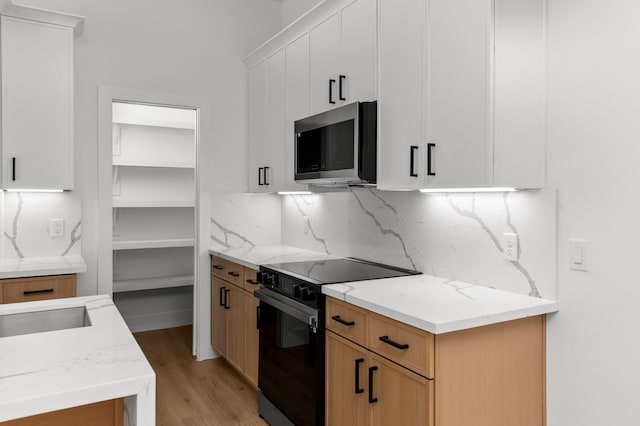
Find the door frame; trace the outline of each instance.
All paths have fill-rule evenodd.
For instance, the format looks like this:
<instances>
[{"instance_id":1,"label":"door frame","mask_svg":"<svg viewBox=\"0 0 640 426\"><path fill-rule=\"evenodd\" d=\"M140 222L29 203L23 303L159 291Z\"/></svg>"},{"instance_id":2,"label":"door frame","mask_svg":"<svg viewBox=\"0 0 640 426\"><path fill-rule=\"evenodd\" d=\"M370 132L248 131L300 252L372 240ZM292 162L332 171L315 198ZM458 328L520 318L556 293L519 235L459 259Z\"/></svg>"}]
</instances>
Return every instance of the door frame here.
<instances>
[{"instance_id":1,"label":"door frame","mask_svg":"<svg viewBox=\"0 0 640 426\"><path fill-rule=\"evenodd\" d=\"M208 249L211 183L211 174L205 159L210 158L208 144L202 142L211 140L211 106L209 100L202 97L106 86L99 86L98 91L98 227L97 294L107 294L113 297L112 220L112 102L117 101L192 109L196 111L196 158L195 181L196 200L195 207L195 258L193 299L193 339L192 354L199 360L212 358L216 355L211 346L209 340L211 327L210 316L209 254Z\"/></svg>"}]
</instances>

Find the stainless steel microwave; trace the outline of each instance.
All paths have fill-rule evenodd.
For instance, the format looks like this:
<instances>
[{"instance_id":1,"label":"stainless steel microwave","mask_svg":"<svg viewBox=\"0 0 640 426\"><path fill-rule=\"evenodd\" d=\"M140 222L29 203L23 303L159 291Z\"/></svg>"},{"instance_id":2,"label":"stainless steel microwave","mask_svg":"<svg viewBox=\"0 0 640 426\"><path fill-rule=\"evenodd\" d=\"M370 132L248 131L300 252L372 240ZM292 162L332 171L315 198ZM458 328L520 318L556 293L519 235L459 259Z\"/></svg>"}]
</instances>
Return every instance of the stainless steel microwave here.
<instances>
[{"instance_id":1,"label":"stainless steel microwave","mask_svg":"<svg viewBox=\"0 0 640 426\"><path fill-rule=\"evenodd\" d=\"M300 183L324 185L339 184L353 185L358 184L374 184L376 180L376 152L377 102L356 102L299 120L294 123L295 140L294 169L295 181Z\"/></svg>"}]
</instances>

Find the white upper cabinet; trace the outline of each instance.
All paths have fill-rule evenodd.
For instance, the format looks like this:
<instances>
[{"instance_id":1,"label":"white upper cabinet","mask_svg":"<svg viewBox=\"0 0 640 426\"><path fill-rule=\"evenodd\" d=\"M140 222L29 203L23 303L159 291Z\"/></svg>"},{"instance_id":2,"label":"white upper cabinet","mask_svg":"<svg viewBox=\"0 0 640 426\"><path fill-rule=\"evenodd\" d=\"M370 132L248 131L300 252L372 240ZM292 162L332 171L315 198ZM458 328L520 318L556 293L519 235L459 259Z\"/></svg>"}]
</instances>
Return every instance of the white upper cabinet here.
<instances>
[{"instance_id":1,"label":"white upper cabinet","mask_svg":"<svg viewBox=\"0 0 640 426\"><path fill-rule=\"evenodd\" d=\"M318 113L346 103L375 100L376 86L375 82L376 62L376 0L357 0L344 4L310 28L310 68L311 114Z\"/></svg>"},{"instance_id":2,"label":"white upper cabinet","mask_svg":"<svg viewBox=\"0 0 640 426\"><path fill-rule=\"evenodd\" d=\"M284 151L285 113L285 51L283 47L249 70L249 187L251 192L273 192L278 191L283 187L285 155Z\"/></svg>"},{"instance_id":3,"label":"white upper cabinet","mask_svg":"<svg viewBox=\"0 0 640 426\"><path fill-rule=\"evenodd\" d=\"M538 188L543 186L544 154L543 27L544 10L542 0L380 0L379 26L379 188L386 189L503 187Z\"/></svg>"},{"instance_id":4,"label":"white upper cabinet","mask_svg":"<svg viewBox=\"0 0 640 426\"><path fill-rule=\"evenodd\" d=\"M4 11L0 19L2 98L2 187L8 189L74 189L73 130L74 99L73 82L73 46L75 25L81 25L82 18L25 8L12 5ZM41 18L45 18L53 23L37 21Z\"/></svg>"}]
</instances>

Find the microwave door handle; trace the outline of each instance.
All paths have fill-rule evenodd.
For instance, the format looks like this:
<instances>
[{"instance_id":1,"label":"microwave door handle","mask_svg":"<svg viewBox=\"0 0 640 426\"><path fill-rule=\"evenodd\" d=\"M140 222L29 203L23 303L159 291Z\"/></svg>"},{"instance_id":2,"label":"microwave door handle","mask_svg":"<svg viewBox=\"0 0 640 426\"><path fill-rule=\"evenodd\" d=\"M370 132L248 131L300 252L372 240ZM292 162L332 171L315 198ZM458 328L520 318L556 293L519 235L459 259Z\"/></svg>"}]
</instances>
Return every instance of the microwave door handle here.
<instances>
[{"instance_id":1,"label":"microwave door handle","mask_svg":"<svg viewBox=\"0 0 640 426\"><path fill-rule=\"evenodd\" d=\"M334 104L336 103L333 99L333 86L336 81L335 79L330 79L329 82L329 102L330 104Z\"/></svg>"}]
</instances>

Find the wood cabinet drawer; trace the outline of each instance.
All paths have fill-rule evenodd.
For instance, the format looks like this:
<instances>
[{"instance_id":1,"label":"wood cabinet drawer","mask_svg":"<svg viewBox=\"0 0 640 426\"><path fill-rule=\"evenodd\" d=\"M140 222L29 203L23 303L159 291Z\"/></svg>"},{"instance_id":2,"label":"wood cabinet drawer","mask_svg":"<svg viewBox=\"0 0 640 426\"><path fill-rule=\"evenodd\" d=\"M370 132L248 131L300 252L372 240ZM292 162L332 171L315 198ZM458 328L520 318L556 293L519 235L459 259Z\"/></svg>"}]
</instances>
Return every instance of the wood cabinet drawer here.
<instances>
[{"instance_id":1,"label":"wood cabinet drawer","mask_svg":"<svg viewBox=\"0 0 640 426\"><path fill-rule=\"evenodd\" d=\"M244 288L244 284L245 276L244 266L230 261L226 261L226 272L222 278L231 283L241 288Z\"/></svg>"},{"instance_id":2,"label":"wood cabinet drawer","mask_svg":"<svg viewBox=\"0 0 640 426\"><path fill-rule=\"evenodd\" d=\"M430 333L391 319L369 312L368 348L428 378L434 378L434 336Z\"/></svg>"},{"instance_id":3,"label":"wood cabinet drawer","mask_svg":"<svg viewBox=\"0 0 640 426\"><path fill-rule=\"evenodd\" d=\"M244 270L244 289L252 293L261 286L258 284L256 275L258 271L251 268L245 267Z\"/></svg>"},{"instance_id":4,"label":"wood cabinet drawer","mask_svg":"<svg viewBox=\"0 0 640 426\"><path fill-rule=\"evenodd\" d=\"M213 275L226 280L227 278L227 262L226 260L216 256L211 256L211 271Z\"/></svg>"},{"instance_id":5,"label":"wood cabinet drawer","mask_svg":"<svg viewBox=\"0 0 640 426\"><path fill-rule=\"evenodd\" d=\"M326 303L326 328L335 332L338 334L364 346L366 345L367 327L367 319L368 311L333 298L327 296Z\"/></svg>"},{"instance_id":6,"label":"wood cabinet drawer","mask_svg":"<svg viewBox=\"0 0 640 426\"><path fill-rule=\"evenodd\" d=\"M1 299L3 303L13 303L71 297L76 297L76 274L65 275L22 278L1 280L0 283L2 295Z\"/></svg>"}]
</instances>

